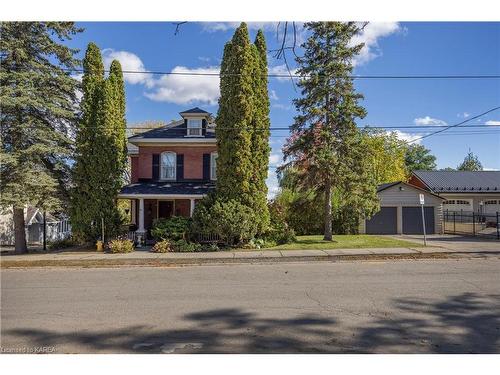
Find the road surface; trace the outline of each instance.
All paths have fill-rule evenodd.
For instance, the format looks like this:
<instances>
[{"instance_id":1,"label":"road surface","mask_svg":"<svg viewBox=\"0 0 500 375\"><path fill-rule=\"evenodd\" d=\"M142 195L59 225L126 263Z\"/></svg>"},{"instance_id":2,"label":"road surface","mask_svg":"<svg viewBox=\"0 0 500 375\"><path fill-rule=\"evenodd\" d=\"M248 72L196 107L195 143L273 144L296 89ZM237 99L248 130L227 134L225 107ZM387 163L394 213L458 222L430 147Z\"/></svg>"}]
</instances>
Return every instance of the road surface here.
<instances>
[{"instance_id":1,"label":"road surface","mask_svg":"<svg viewBox=\"0 0 500 375\"><path fill-rule=\"evenodd\" d=\"M289 263L248 265L198 266L179 268L53 269L1 270L1 352L96 353L437 353L500 353L500 258L453 260Z\"/></svg>"}]
</instances>

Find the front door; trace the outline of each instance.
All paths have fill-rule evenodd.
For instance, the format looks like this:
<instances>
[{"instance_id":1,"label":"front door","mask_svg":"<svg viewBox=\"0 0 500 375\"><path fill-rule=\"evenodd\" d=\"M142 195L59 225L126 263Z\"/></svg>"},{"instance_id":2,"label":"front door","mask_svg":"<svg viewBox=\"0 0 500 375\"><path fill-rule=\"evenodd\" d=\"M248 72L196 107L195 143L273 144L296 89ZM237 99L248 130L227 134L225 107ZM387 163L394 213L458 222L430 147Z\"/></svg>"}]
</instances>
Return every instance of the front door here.
<instances>
[{"instance_id":1,"label":"front door","mask_svg":"<svg viewBox=\"0 0 500 375\"><path fill-rule=\"evenodd\" d=\"M169 218L173 215L174 209L174 202L172 201L159 201L158 204L158 218Z\"/></svg>"}]
</instances>

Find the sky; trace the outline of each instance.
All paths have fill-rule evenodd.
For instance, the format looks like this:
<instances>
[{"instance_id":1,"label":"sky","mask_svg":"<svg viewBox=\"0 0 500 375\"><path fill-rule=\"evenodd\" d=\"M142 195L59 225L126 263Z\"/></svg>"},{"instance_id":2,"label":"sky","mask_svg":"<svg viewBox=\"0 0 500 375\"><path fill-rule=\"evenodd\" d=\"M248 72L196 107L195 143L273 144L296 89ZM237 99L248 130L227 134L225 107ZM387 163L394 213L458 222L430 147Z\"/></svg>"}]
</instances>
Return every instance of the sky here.
<instances>
[{"instance_id":1,"label":"sky","mask_svg":"<svg viewBox=\"0 0 500 375\"><path fill-rule=\"evenodd\" d=\"M146 121L169 121L179 119L179 112L197 106L216 115L219 92L219 78L215 76L154 75L148 72L179 72L218 73L224 45L231 38L238 23L220 22L203 23L189 22L180 26L177 35L172 22L156 23L91 22L77 24L86 30L76 36L67 44L80 50L79 57L83 57L87 44L94 41L101 49L106 67L115 59L119 59L124 70L143 71L145 74L126 74L127 120L129 126ZM444 23L432 22L410 23L387 22L368 24L355 42L364 42L365 46L355 61L355 75L500 75L500 23ZM395 129L401 139L410 140L439 129L434 126L455 124L500 105L500 79L356 79L355 88L364 95L363 105L367 111L367 116L358 122L358 126L416 126L412 128ZM478 156L485 169L500 170L500 110L468 122L468 125L485 125L477 128L452 129L419 141L436 156L438 168L456 167L470 150ZM287 127L292 124L295 111L292 100L300 95L289 78L269 78L269 89L271 104L271 127ZM282 160L281 148L289 131L272 131L269 177L267 181L271 197L277 190L275 168ZM282 36L277 34L277 23L248 23L252 41L259 27L264 30L269 50L277 49ZM287 74L283 59L277 59L271 51L268 56L269 73ZM298 22L297 42L301 42L309 36ZM287 56L291 69L296 66L290 50ZM287 45L293 43L289 37Z\"/></svg>"}]
</instances>

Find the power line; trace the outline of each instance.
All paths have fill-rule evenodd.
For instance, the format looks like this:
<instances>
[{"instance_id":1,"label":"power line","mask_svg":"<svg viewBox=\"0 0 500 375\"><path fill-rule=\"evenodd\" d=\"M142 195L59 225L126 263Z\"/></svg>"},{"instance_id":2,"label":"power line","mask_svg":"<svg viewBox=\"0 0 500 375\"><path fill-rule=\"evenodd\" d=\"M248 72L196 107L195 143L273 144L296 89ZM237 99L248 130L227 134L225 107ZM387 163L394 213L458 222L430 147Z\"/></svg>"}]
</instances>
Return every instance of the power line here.
<instances>
[{"instance_id":1,"label":"power line","mask_svg":"<svg viewBox=\"0 0 500 375\"><path fill-rule=\"evenodd\" d=\"M429 134L422 136L413 140L406 142L410 143L421 140L445 131L449 129L458 127L461 125L471 121L487 114L495 111L499 109L500 109L500 106L498 106L493 108L475 116L469 118L463 121L453 125L451 125L443 129L438 130Z\"/></svg>"},{"instance_id":2,"label":"power line","mask_svg":"<svg viewBox=\"0 0 500 375\"><path fill-rule=\"evenodd\" d=\"M460 75L451 75L446 75L353 75L347 76L353 79L500 79L500 74ZM166 75L195 76L207 76L211 77L230 76L238 76L242 73L235 73L205 72L184 72L148 71L124 70L121 73L128 74ZM266 76L270 78L302 78L305 76L294 74L267 74ZM84 69L62 69L63 71L79 73L84 73ZM342 78L345 76L335 76L331 78ZM109 70L104 70L105 72L109 72Z\"/></svg>"}]
</instances>

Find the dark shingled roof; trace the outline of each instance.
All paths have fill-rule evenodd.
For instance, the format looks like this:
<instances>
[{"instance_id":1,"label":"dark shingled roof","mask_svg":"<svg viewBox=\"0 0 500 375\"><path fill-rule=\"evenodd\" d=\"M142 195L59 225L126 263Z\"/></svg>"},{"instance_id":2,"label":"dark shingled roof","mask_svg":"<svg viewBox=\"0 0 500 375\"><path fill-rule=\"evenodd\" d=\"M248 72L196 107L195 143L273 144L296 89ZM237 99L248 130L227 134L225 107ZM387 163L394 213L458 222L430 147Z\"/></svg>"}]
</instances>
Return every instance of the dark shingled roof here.
<instances>
[{"instance_id":1,"label":"dark shingled roof","mask_svg":"<svg viewBox=\"0 0 500 375\"><path fill-rule=\"evenodd\" d=\"M197 107L190 109L179 113L182 115L183 114L197 113L198 114L209 114L209 112L203 110L198 107Z\"/></svg>"},{"instance_id":2,"label":"dark shingled roof","mask_svg":"<svg viewBox=\"0 0 500 375\"><path fill-rule=\"evenodd\" d=\"M215 183L203 181L197 182L177 182L155 181L151 181L149 182L143 182L133 183L123 187L121 190L120 194L125 195L145 194L154 195L168 194L175 195L197 195L206 194L215 189Z\"/></svg>"},{"instance_id":3,"label":"dark shingled roof","mask_svg":"<svg viewBox=\"0 0 500 375\"><path fill-rule=\"evenodd\" d=\"M185 138L187 133L186 128L182 122L181 124L174 126L168 126L157 128L129 137L129 140L152 139L157 138ZM191 138L215 138L215 131L206 131L206 135L197 137L188 137Z\"/></svg>"},{"instance_id":4,"label":"dark shingled roof","mask_svg":"<svg viewBox=\"0 0 500 375\"><path fill-rule=\"evenodd\" d=\"M418 178L430 189L435 193L483 193L500 192L500 171L414 171L413 174Z\"/></svg>"}]
</instances>

